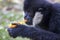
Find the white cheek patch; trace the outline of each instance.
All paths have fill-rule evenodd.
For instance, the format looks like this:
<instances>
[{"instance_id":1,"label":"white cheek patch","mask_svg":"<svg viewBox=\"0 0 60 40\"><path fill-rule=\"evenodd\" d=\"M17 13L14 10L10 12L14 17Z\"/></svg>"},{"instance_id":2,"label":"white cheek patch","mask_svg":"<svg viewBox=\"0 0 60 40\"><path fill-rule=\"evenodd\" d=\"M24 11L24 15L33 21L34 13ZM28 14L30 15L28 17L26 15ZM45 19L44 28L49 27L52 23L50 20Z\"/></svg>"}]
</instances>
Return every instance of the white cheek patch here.
<instances>
[{"instance_id":1,"label":"white cheek patch","mask_svg":"<svg viewBox=\"0 0 60 40\"><path fill-rule=\"evenodd\" d=\"M60 2L59 0L45 0L53 4L56 3Z\"/></svg>"},{"instance_id":2,"label":"white cheek patch","mask_svg":"<svg viewBox=\"0 0 60 40\"><path fill-rule=\"evenodd\" d=\"M36 12L34 17L33 20L33 26L34 26L40 23L43 17L43 13L42 15L41 12Z\"/></svg>"}]
</instances>

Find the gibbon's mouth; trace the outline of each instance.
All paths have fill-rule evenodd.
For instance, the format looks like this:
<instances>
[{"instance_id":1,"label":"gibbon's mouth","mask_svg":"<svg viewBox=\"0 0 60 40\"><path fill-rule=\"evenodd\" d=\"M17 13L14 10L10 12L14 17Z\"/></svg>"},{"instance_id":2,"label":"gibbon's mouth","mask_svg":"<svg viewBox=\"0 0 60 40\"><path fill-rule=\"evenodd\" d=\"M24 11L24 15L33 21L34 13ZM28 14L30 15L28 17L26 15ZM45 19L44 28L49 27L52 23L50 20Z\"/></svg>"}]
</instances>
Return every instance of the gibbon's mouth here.
<instances>
[{"instance_id":1,"label":"gibbon's mouth","mask_svg":"<svg viewBox=\"0 0 60 40\"><path fill-rule=\"evenodd\" d=\"M32 25L32 20L30 20L24 19L24 20L27 25Z\"/></svg>"}]
</instances>

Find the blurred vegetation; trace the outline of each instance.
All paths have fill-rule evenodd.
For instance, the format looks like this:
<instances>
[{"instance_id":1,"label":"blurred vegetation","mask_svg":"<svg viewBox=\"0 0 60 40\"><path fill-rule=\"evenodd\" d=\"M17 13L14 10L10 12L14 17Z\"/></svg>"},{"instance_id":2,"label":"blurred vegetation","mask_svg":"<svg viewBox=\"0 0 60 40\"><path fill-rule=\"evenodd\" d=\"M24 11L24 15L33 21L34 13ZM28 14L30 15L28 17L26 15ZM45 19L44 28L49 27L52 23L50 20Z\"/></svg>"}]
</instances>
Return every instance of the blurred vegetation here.
<instances>
[{"instance_id":1,"label":"blurred vegetation","mask_svg":"<svg viewBox=\"0 0 60 40\"><path fill-rule=\"evenodd\" d=\"M26 40L28 39L19 37L14 39L10 37L7 31L6 26L8 26L9 23L14 21L18 21L23 20L23 17L22 12L17 13L11 12L10 12L6 14L2 14L4 13L0 12L0 40Z\"/></svg>"},{"instance_id":2,"label":"blurred vegetation","mask_svg":"<svg viewBox=\"0 0 60 40\"><path fill-rule=\"evenodd\" d=\"M10 23L15 21L19 21L23 20L23 1L25 0L0 0L0 40L28 40L30 39L19 37L18 37L14 39L10 37L7 31L6 26L8 26L9 23L10 25ZM55 0L59 2L60 2L60 0Z\"/></svg>"},{"instance_id":3,"label":"blurred vegetation","mask_svg":"<svg viewBox=\"0 0 60 40\"><path fill-rule=\"evenodd\" d=\"M0 0L0 40L29 40L28 38L22 38L22 37L12 38L9 35L7 31L6 26L8 26L8 24L10 24L11 22L18 21L18 22L20 21L23 20L23 10L22 10L23 9L23 5L22 4L23 4L22 0L18 0L18 1L16 0L16 2L12 0ZM20 2L19 2L20 1Z\"/></svg>"}]
</instances>

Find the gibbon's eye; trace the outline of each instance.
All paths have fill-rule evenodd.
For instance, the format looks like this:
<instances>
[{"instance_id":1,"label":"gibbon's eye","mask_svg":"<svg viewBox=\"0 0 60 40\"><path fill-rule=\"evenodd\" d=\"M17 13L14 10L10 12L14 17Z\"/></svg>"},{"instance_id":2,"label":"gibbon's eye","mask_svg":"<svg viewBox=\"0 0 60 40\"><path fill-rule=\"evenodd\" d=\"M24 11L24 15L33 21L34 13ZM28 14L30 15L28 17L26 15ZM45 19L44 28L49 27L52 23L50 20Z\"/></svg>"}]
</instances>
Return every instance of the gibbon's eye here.
<instances>
[{"instance_id":1,"label":"gibbon's eye","mask_svg":"<svg viewBox=\"0 0 60 40\"><path fill-rule=\"evenodd\" d=\"M38 12L42 12L43 10L43 8L38 8Z\"/></svg>"}]
</instances>

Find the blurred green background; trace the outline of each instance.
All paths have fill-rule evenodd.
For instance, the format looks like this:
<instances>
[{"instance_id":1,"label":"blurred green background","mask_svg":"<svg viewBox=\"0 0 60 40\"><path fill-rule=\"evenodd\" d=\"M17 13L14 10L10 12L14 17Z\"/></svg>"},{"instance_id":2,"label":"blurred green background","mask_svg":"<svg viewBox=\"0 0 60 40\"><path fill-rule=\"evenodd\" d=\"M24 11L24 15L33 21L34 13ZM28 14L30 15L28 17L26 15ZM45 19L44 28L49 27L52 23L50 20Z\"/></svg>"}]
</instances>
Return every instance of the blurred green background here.
<instances>
[{"instance_id":1,"label":"blurred green background","mask_svg":"<svg viewBox=\"0 0 60 40\"><path fill-rule=\"evenodd\" d=\"M23 0L0 0L0 40L30 40L27 38L18 37L16 38L11 38L8 33L6 27L7 26L9 26L7 25L11 23L12 22L17 21L21 22L19 21L23 20Z\"/></svg>"},{"instance_id":2,"label":"blurred green background","mask_svg":"<svg viewBox=\"0 0 60 40\"><path fill-rule=\"evenodd\" d=\"M9 35L7 31L6 26L8 26L8 24L10 24L11 22L14 22L14 21L20 21L23 20L23 2L24 0L0 0L0 40L29 40L28 38L22 38L22 37L12 38ZM55 0L56 2L60 2L60 0ZM54 1L54 0L53 0Z\"/></svg>"}]
</instances>

